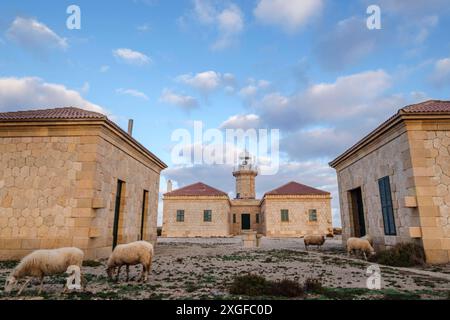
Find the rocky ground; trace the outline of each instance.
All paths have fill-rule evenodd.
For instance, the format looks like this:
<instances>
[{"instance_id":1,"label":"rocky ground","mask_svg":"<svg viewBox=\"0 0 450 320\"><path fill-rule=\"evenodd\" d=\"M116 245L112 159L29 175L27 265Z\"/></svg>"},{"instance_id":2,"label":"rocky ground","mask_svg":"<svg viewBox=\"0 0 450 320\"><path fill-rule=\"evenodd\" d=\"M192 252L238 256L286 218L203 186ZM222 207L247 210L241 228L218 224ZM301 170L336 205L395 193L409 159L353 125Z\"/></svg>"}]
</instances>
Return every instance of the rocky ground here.
<instances>
[{"instance_id":1,"label":"rocky ground","mask_svg":"<svg viewBox=\"0 0 450 320\"><path fill-rule=\"evenodd\" d=\"M318 278L327 291L307 294L303 299L450 299L450 266L427 266L415 269L397 268L381 266L382 290L369 290L366 285L367 277L366 271L370 263L354 258L347 258L338 239L328 240L321 250L313 249L306 252L301 239L263 239L259 249L243 249L240 238L216 238L214 239L158 239L151 278L146 284L138 283L137 280L141 267L131 267L132 280L126 284L124 269L120 281L116 283L108 281L105 269L105 261L86 261L83 271L88 282L87 291L78 293L62 294L64 276L47 277L42 296L37 295L38 281L29 286L19 298L0 291L0 299L231 299L248 298L230 295L228 289L235 276L251 273L261 275L270 280L290 279L302 283L308 278ZM17 262L0 262L0 283L2 288L7 276ZM261 297L268 300L275 297Z\"/></svg>"}]
</instances>

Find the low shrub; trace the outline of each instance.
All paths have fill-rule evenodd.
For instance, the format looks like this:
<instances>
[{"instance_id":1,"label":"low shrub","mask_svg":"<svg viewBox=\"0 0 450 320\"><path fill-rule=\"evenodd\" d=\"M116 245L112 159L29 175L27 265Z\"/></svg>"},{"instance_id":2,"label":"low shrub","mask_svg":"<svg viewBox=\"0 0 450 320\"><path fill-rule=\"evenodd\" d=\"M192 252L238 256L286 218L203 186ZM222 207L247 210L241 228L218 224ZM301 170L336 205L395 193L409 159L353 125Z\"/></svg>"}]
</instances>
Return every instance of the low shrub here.
<instances>
[{"instance_id":1,"label":"low shrub","mask_svg":"<svg viewBox=\"0 0 450 320\"><path fill-rule=\"evenodd\" d=\"M385 265L393 266L398 267L411 267L425 264L425 254L422 246L418 245L414 243L400 243L389 249L380 251L370 258L370 261Z\"/></svg>"},{"instance_id":2,"label":"low shrub","mask_svg":"<svg viewBox=\"0 0 450 320\"><path fill-rule=\"evenodd\" d=\"M315 293L319 293L324 290L321 282L320 279L316 278L309 278L305 281L304 286L304 290L307 292Z\"/></svg>"},{"instance_id":3,"label":"low shrub","mask_svg":"<svg viewBox=\"0 0 450 320\"><path fill-rule=\"evenodd\" d=\"M266 294L268 290L269 285L267 281L264 277L257 275L251 274L240 276L235 277L233 282L229 290L231 294L253 296L261 296Z\"/></svg>"},{"instance_id":4,"label":"low shrub","mask_svg":"<svg viewBox=\"0 0 450 320\"><path fill-rule=\"evenodd\" d=\"M286 279L283 280L269 283L271 284L270 285L269 295L273 296L290 297L300 297L304 295L304 290L303 288L298 282Z\"/></svg>"},{"instance_id":5,"label":"low shrub","mask_svg":"<svg viewBox=\"0 0 450 320\"><path fill-rule=\"evenodd\" d=\"M267 280L262 276L251 274L235 277L234 280L229 289L230 293L235 295L258 296L267 296L290 297L298 297L303 296L304 292L303 287L298 282L286 279L279 281L273 281Z\"/></svg>"}]
</instances>

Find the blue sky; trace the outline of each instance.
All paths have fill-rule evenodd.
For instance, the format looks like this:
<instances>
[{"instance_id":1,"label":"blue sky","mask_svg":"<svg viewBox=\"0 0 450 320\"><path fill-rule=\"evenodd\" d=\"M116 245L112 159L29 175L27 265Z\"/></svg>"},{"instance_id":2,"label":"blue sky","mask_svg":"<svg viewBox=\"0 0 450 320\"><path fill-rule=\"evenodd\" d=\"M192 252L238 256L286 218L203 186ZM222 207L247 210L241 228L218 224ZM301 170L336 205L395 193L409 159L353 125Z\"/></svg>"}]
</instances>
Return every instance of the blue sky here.
<instances>
[{"instance_id":1,"label":"blue sky","mask_svg":"<svg viewBox=\"0 0 450 320\"><path fill-rule=\"evenodd\" d=\"M165 178L173 179L177 187L201 180L227 192L233 192L234 183L230 167L201 165L188 167L172 166L170 154L172 132L178 128L191 129L193 120L203 121L205 128L280 128L281 167L278 175L257 178L257 191L260 196L266 191L293 180L328 190L333 193L334 223L339 226L339 217L336 178L327 163L404 105L428 99L450 99L450 18L448 4L445 0L351 1L314 0L183 1L139 0L97 1L48 1L1 1L0 6L0 111L53 107L69 104L104 112L125 129L129 118L135 119L134 136L171 167L163 173L161 192L165 190ZM366 26L366 10L369 4L378 4L381 10L382 30L368 30ZM81 30L70 30L66 27L67 7L74 4L81 8Z\"/></svg>"}]
</instances>

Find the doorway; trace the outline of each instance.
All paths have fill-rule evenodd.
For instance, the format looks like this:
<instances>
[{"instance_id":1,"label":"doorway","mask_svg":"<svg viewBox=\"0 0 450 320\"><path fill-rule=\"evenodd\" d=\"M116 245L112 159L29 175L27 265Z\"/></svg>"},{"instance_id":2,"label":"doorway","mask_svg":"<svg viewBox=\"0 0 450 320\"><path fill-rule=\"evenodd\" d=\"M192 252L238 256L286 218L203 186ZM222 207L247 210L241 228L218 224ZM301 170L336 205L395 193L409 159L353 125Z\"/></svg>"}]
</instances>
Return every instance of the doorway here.
<instances>
[{"instance_id":1,"label":"doorway","mask_svg":"<svg viewBox=\"0 0 450 320\"><path fill-rule=\"evenodd\" d=\"M139 240L146 240L145 237L145 232L147 228L146 229L148 214L148 200L149 192L146 190L144 190L143 195L143 199L141 217L141 222L140 235Z\"/></svg>"},{"instance_id":2,"label":"doorway","mask_svg":"<svg viewBox=\"0 0 450 320\"><path fill-rule=\"evenodd\" d=\"M250 230L251 223L250 222L250 214L242 214L241 217L242 230Z\"/></svg>"},{"instance_id":3,"label":"doorway","mask_svg":"<svg viewBox=\"0 0 450 320\"><path fill-rule=\"evenodd\" d=\"M116 247L119 241L122 236L120 232L119 233L120 227L120 223L122 219L121 214L122 209L124 204L123 198L124 186L124 182L120 180L118 180L116 193L115 200L114 223L113 224L113 249Z\"/></svg>"},{"instance_id":4,"label":"doorway","mask_svg":"<svg viewBox=\"0 0 450 320\"><path fill-rule=\"evenodd\" d=\"M362 237L366 235L366 228L365 224L364 211L362 195L362 191L360 187L350 191L351 204L350 202L351 215L353 222L353 236L358 237Z\"/></svg>"}]
</instances>

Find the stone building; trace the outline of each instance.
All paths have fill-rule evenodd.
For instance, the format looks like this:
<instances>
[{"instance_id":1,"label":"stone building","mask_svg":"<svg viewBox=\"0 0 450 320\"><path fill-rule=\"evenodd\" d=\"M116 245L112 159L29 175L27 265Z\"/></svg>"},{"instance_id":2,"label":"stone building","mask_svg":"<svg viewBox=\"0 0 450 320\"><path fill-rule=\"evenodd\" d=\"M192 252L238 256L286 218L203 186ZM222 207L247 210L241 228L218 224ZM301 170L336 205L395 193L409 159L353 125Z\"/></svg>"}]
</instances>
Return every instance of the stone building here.
<instances>
[{"instance_id":1,"label":"stone building","mask_svg":"<svg viewBox=\"0 0 450 320\"><path fill-rule=\"evenodd\" d=\"M239 235L244 231L251 230L261 234L273 237L298 237L308 234L322 234L326 235L332 233L331 208L331 198L330 193L294 182L289 183L264 195L262 199L256 199L255 186L255 179L258 173L256 169L251 163L250 159L247 155L242 157L239 166L232 174L236 179L236 197L232 199L224 192L199 182L173 191L170 182L167 193L163 196L163 221L162 236L169 237L206 237Z\"/></svg>"},{"instance_id":2,"label":"stone building","mask_svg":"<svg viewBox=\"0 0 450 320\"><path fill-rule=\"evenodd\" d=\"M0 113L0 259L17 259L36 249L75 246L84 250L87 258L107 257L115 244L142 239L152 241L156 239L157 210L160 172L166 165L127 133L102 114L74 108L59 108L54 109Z\"/></svg>"},{"instance_id":3,"label":"stone building","mask_svg":"<svg viewBox=\"0 0 450 320\"><path fill-rule=\"evenodd\" d=\"M402 108L393 116L329 164L337 171L344 242L350 236L362 236L369 233L374 239L375 247L379 249L392 246L400 242L414 242L423 245L428 263L447 263L450 259L450 101L429 101Z\"/></svg>"}]
</instances>

